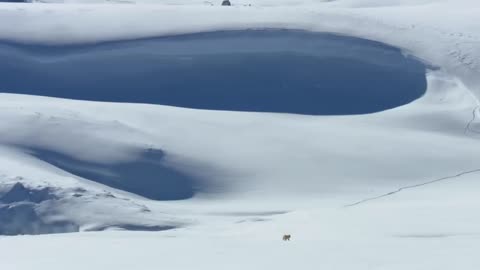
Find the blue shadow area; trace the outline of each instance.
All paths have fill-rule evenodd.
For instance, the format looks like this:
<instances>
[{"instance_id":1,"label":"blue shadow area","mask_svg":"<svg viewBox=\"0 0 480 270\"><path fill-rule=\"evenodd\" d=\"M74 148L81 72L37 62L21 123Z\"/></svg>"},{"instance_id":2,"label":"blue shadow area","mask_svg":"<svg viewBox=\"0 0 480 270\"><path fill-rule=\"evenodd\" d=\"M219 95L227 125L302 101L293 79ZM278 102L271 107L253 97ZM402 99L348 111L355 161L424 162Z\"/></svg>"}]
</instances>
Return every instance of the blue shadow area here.
<instances>
[{"instance_id":1,"label":"blue shadow area","mask_svg":"<svg viewBox=\"0 0 480 270\"><path fill-rule=\"evenodd\" d=\"M60 221L46 222L37 212L37 208L41 202L57 199L53 192L50 188L44 188L38 189L25 187L22 183L18 182L11 186L6 186L0 185L0 235L38 234L75 232L79 232L79 226L69 221Z\"/></svg>"},{"instance_id":2,"label":"blue shadow area","mask_svg":"<svg viewBox=\"0 0 480 270\"><path fill-rule=\"evenodd\" d=\"M339 115L373 113L406 104L422 96L426 90L426 66L415 59L404 56L400 50L374 41L328 34L281 30L247 30L203 33L138 40L109 42L100 44L55 46L0 43L0 91L27 94L86 100L159 104L201 109L291 113L317 115Z\"/></svg>"},{"instance_id":3,"label":"blue shadow area","mask_svg":"<svg viewBox=\"0 0 480 270\"><path fill-rule=\"evenodd\" d=\"M136 159L131 161L111 164L102 164L79 160L63 154L43 149L30 149L28 152L35 157L70 173L111 187L133 193L154 200L179 200L191 198L197 191L208 190L206 182L196 178L188 176L163 164L164 154L161 150L152 150L146 151Z\"/></svg>"},{"instance_id":4,"label":"blue shadow area","mask_svg":"<svg viewBox=\"0 0 480 270\"><path fill-rule=\"evenodd\" d=\"M12 186L5 194L0 194L0 203L6 204L25 201L26 202L40 203L40 202L48 200L56 199L56 198L50 188L33 189L29 189L20 183L18 182Z\"/></svg>"},{"instance_id":5,"label":"blue shadow area","mask_svg":"<svg viewBox=\"0 0 480 270\"><path fill-rule=\"evenodd\" d=\"M46 222L40 217L36 211L36 204L28 202L20 202L18 203L4 205L0 204L0 235L18 235L27 234L34 235L39 234L60 233L79 232L79 226L71 222L67 221Z\"/></svg>"}]
</instances>

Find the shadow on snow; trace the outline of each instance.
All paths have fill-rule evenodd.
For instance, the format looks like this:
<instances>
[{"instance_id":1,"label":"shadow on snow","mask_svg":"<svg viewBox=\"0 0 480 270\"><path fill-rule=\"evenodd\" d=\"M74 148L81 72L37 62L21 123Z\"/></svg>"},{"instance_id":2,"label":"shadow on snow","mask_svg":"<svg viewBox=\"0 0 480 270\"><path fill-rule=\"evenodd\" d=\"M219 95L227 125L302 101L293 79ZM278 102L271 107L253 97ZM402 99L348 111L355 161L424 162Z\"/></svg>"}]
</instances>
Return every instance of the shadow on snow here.
<instances>
[{"instance_id":1,"label":"shadow on snow","mask_svg":"<svg viewBox=\"0 0 480 270\"><path fill-rule=\"evenodd\" d=\"M422 96L426 89L425 66L417 60L404 56L400 50L377 42L356 38L309 32L280 30L246 30L202 33L140 40L107 42L98 44L55 46L0 43L0 89L7 92L86 100L159 104L202 109L244 111L292 113L318 115L339 115L372 113L404 105Z\"/></svg>"},{"instance_id":2,"label":"shadow on snow","mask_svg":"<svg viewBox=\"0 0 480 270\"><path fill-rule=\"evenodd\" d=\"M72 174L118 189L139 195L154 200L178 200L192 198L196 192L208 188L205 181L187 175L165 165L163 161L165 155L163 151L159 150L151 150L143 152L137 159L131 161L111 164L96 163L88 161L79 160L57 152L43 149L31 149L31 154L39 159L55 166Z\"/></svg>"}]
</instances>

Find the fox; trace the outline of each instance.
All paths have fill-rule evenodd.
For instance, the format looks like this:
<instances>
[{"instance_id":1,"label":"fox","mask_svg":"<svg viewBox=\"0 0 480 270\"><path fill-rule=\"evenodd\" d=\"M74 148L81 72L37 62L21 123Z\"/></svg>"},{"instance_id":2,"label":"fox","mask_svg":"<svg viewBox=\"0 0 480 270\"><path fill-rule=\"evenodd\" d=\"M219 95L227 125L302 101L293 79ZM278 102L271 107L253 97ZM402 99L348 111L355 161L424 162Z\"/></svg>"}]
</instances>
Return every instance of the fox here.
<instances>
[{"instance_id":1,"label":"fox","mask_svg":"<svg viewBox=\"0 0 480 270\"><path fill-rule=\"evenodd\" d=\"M282 239L284 240L282 241L290 241L291 237L291 235L289 234L285 234L287 235L284 235Z\"/></svg>"}]
</instances>

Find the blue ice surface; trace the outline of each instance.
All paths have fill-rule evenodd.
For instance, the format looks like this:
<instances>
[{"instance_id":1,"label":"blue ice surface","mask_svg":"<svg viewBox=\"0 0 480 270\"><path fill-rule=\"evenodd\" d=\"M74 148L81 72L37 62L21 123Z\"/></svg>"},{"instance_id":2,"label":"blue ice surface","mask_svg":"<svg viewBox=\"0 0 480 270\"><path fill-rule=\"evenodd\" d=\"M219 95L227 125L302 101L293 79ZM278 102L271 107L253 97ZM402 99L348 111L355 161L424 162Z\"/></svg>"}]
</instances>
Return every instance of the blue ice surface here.
<instances>
[{"instance_id":1,"label":"blue ice surface","mask_svg":"<svg viewBox=\"0 0 480 270\"><path fill-rule=\"evenodd\" d=\"M374 41L331 34L284 30L245 30L241 31L224 31L78 45L41 45L0 42L0 91L5 92L99 101L158 104L202 109L306 114L313 115L343 115L373 113L407 104L422 96L426 90L426 66L421 62L405 55L398 49Z\"/></svg>"}]
</instances>

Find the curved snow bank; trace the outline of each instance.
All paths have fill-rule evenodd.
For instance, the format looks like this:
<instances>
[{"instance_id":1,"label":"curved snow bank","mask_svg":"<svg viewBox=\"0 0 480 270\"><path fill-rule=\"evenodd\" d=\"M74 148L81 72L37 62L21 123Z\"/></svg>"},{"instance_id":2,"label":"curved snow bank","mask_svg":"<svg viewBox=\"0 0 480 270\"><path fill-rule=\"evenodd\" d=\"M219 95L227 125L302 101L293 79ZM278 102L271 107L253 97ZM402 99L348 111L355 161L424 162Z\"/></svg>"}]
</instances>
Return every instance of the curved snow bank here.
<instances>
[{"instance_id":1,"label":"curved snow bank","mask_svg":"<svg viewBox=\"0 0 480 270\"><path fill-rule=\"evenodd\" d=\"M214 32L129 41L117 41L94 45L48 46L0 44L0 71L5 77L0 83L0 89L7 92L99 101L150 103L202 109L292 113L322 115L339 115L372 113L404 105L423 95L426 89L425 66L417 60L406 57L398 49L375 42L357 38L296 31L265 30L261 31L236 31Z\"/></svg>"}]
</instances>

